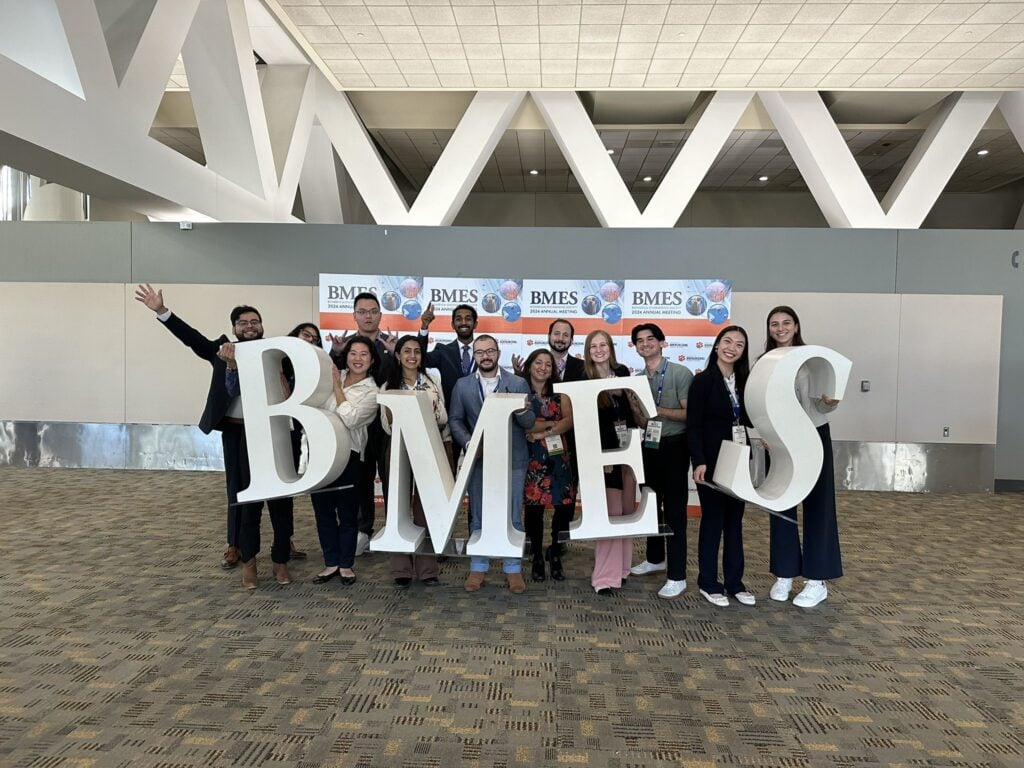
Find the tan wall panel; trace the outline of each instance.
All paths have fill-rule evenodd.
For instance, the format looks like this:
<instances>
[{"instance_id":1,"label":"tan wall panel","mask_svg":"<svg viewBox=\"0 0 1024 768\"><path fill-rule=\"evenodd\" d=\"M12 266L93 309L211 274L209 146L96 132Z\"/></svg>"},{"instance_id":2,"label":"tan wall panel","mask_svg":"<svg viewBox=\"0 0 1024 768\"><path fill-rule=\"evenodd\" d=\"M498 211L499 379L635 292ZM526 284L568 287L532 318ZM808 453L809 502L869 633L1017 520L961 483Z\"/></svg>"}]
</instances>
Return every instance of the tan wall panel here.
<instances>
[{"instance_id":1,"label":"tan wall panel","mask_svg":"<svg viewBox=\"0 0 1024 768\"><path fill-rule=\"evenodd\" d=\"M125 286L119 299L125 308L128 361L125 421L129 423L178 424L196 424L203 411L211 375L210 365L196 356L165 329L150 311L134 299L135 286ZM175 285L154 286L163 289L166 306L210 339L223 334L232 335L229 318L231 309L240 303L255 306L263 316L265 336L284 335L301 321L317 322L315 287L301 287L206 285Z\"/></svg>"},{"instance_id":2,"label":"tan wall panel","mask_svg":"<svg viewBox=\"0 0 1024 768\"><path fill-rule=\"evenodd\" d=\"M766 315L774 306L789 305L800 315L804 342L831 347L851 360L853 365L844 402L832 416L832 438L838 440L877 442L892 442L896 440L899 303L899 296L888 294L738 293L734 295L733 315L735 322L746 329L750 337L752 360L763 352L766 335ZM861 380L871 381L870 391L866 393L860 391Z\"/></svg>"},{"instance_id":3,"label":"tan wall panel","mask_svg":"<svg viewBox=\"0 0 1024 768\"><path fill-rule=\"evenodd\" d=\"M905 294L901 297L900 354L897 438L900 442L990 444L996 442L998 408L1002 296ZM949 437L943 437L943 427L949 427Z\"/></svg>"},{"instance_id":4,"label":"tan wall panel","mask_svg":"<svg viewBox=\"0 0 1024 768\"><path fill-rule=\"evenodd\" d=\"M23 421L55 421L119 423L124 421L125 367L124 311L121 285L104 283L78 284L17 282L0 284L0 356L5 370L0 377L0 419Z\"/></svg>"}]
</instances>

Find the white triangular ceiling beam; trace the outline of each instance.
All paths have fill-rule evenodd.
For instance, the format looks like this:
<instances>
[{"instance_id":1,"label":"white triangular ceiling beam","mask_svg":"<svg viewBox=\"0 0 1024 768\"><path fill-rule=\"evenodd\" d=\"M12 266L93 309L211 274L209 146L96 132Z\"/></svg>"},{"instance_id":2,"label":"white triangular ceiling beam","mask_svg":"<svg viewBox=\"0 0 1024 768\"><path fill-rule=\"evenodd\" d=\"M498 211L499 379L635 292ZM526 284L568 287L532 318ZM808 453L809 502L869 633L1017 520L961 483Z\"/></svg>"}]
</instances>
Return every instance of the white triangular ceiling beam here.
<instances>
[{"instance_id":1,"label":"white triangular ceiling beam","mask_svg":"<svg viewBox=\"0 0 1024 768\"><path fill-rule=\"evenodd\" d=\"M267 67L261 83L263 103L267 109L267 123L275 167L276 197L278 205L285 211L291 211L306 155L307 144L314 119L315 101L315 80L312 66L273 65Z\"/></svg>"},{"instance_id":2,"label":"white triangular ceiling beam","mask_svg":"<svg viewBox=\"0 0 1024 768\"><path fill-rule=\"evenodd\" d=\"M830 226L840 228L919 228L998 102L999 93L960 93L950 96L936 115L882 202L877 199L818 92L758 92L760 99Z\"/></svg>"},{"instance_id":3,"label":"white triangular ceiling beam","mask_svg":"<svg viewBox=\"0 0 1024 768\"><path fill-rule=\"evenodd\" d=\"M92 0L56 0L57 7L86 100L103 99L110 100L118 88L106 41L96 7Z\"/></svg>"},{"instance_id":4,"label":"white triangular ceiling beam","mask_svg":"<svg viewBox=\"0 0 1024 768\"><path fill-rule=\"evenodd\" d=\"M637 206L589 117L575 92L535 91L531 95L599 220L605 227L674 227L750 102L752 93L718 91L712 98L643 212Z\"/></svg>"},{"instance_id":5,"label":"white triangular ceiling beam","mask_svg":"<svg viewBox=\"0 0 1024 768\"><path fill-rule=\"evenodd\" d=\"M248 27L246 23L243 0L202 0L181 51L208 167L257 195L270 199L276 191L277 183L270 140Z\"/></svg>"},{"instance_id":6,"label":"white triangular ceiling beam","mask_svg":"<svg viewBox=\"0 0 1024 768\"><path fill-rule=\"evenodd\" d=\"M434 226L451 224L525 97L525 91L477 92L412 206L408 207L369 135L345 94L335 91L324 80L317 83L318 95L318 116L346 169L378 224Z\"/></svg>"},{"instance_id":7,"label":"white triangular ceiling beam","mask_svg":"<svg viewBox=\"0 0 1024 768\"><path fill-rule=\"evenodd\" d=\"M321 125L315 124L311 128L301 172L300 183L304 218L307 223L319 223L340 224L344 223L344 217L341 196L341 185L335 160L334 151L329 138Z\"/></svg>"}]
</instances>

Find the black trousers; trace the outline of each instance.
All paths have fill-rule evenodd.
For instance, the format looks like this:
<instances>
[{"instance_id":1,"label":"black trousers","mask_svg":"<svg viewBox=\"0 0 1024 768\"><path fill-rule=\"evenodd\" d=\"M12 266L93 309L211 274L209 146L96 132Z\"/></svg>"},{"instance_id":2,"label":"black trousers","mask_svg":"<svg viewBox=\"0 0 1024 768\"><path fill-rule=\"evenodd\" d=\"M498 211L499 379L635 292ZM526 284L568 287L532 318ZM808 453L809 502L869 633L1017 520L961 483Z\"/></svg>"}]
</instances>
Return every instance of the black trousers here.
<instances>
[{"instance_id":1,"label":"black trousers","mask_svg":"<svg viewBox=\"0 0 1024 768\"><path fill-rule=\"evenodd\" d=\"M543 554L544 518L545 506L537 505L525 505L525 512L524 527L531 544L531 551L535 560ZM563 531L567 531L575 511L575 505L554 505L551 527L551 546L557 545L559 534Z\"/></svg>"},{"instance_id":2,"label":"black trousers","mask_svg":"<svg viewBox=\"0 0 1024 768\"><path fill-rule=\"evenodd\" d=\"M803 500L803 546L802 551L797 525L780 519L773 515L770 519L770 571L779 578L803 577L813 580L828 580L843 576L835 498L833 455L829 424L817 428L823 446L823 462L821 472L809 495ZM797 517L796 507L783 513L796 521Z\"/></svg>"},{"instance_id":3,"label":"black trousers","mask_svg":"<svg viewBox=\"0 0 1024 768\"><path fill-rule=\"evenodd\" d=\"M658 515L659 524L667 524L672 532L671 536L648 537L646 543L646 561L653 563L665 562L667 552L667 579L679 581L686 579L687 535L687 520L686 511L688 495L687 472L689 461L688 445L685 434L662 439L658 449L643 448L645 485L653 488L657 495Z\"/></svg>"},{"instance_id":4,"label":"black trousers","mask_svg":"<svg viewBox=\"0 0 1024 768\"><path fill-rule=\"evenodd\" d=\"M248 563L260 550L260 527L264 502L237 505L237 494L248 487L250 480L249 466L244 426L240 424L224 423L222 431L222 439L228 500L228 545L239 547L241 560ZM290 558L290 542L293 532L293 501L289 498L266 501L273 529L272 562L286 564Z\"/></svg>"},{"instance_id":5,"label":"black trousers","mask_svg":"<svg viewBox=\"0 0 1024 768\"><path fill-rule=\"evenodd\" d=\"M358 531L372 537L376 512L374 484L378 472L381 479L383 493L385 500L385 509L388 490L388 468L387 464L391 437L383 431L378 418L368 427L368 440L357 484L357 493L359 502L358 521Z\"/></svg>"},{"instance_id":6,"label":"black trousers","mask_svg":"<svg viewBox=\"0 0 1024 768\"><path fill-rule=\"evenodd\" d=\"M699 483L697 489L701 507L701 516L698 539L698 588L710 594L722 593L735 594L747 590L742 582L745 566L742 535L742 522L744 511L744 502ZM723 551L722 558L724 585L718 578L718 555L720 543Z\"/></svg>"}]
</instances>

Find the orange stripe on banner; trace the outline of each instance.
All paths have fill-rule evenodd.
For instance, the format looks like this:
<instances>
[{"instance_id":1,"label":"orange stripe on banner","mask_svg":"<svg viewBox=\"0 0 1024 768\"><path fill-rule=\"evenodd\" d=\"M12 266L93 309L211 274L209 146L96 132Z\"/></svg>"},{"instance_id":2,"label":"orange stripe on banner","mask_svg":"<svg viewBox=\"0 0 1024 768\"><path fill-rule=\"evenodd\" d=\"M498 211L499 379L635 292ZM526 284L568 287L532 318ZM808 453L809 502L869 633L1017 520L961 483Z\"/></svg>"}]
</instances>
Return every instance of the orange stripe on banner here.
<instances>
[{"instance_id":1,"label":"orange stripe on banner","mask_svg":"<svg viewBox=\"0 0 1024 768\"><path fill-rule=\"evenodd\" d=\"M620 327L612 326L598 318L572 318L576 337L582 337L594 330L605 330L614 335L628 335L633 326L645 322L654 322L669 336L715 337L723 326L716 325L707 320L686 318L625 318ZM525 318L517 323L510 323L497 316L479 317L476 333L519 333L531 335L546 335L553 317L535 318ZM354 331L358 328L351 313L321 312L319 318L320 328ZM420 320L409 320L399 315L384 315L379 327L387 332L416 333L420 330ZM446 317L438 317L430 330L435 333L451 333L450 320Z\"/></svg>"}]
</instances>

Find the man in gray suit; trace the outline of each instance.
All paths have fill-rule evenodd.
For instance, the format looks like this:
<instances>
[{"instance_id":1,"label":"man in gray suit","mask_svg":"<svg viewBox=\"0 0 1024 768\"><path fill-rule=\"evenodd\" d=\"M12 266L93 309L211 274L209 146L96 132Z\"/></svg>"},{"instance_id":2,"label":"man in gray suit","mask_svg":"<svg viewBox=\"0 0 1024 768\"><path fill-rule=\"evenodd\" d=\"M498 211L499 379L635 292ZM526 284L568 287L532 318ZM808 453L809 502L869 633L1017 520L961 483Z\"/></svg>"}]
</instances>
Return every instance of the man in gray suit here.
<instances>
[{"instance_id":1,"label":"man in gray suit","mask_svg":"<svg viewBox=\"0 0 1024 768\"><path fill-rule=\"evenodd\" d=\"M449 414L449 425L455 440L464 450L470 441L486 397L496 393L512 393L529 394L529 386L526 381L500 368L498 364L500 352L497 340L489 335L480 335L473 341L473 355L477 372L458 379L454 386ZM534 425L536 417L532 409L526 407L512 414L518 428L513 428L511 483L510 493L513 500L512 522L516 529L522 530L521 510L528 457L528 448L524 431ZM469 484L470 514L470 532L480 531L482 525L482 461L478 454L473 468ZM485 557L471 557L470 573L464 585L465 591L476 592L483 586L490 560ZM503 568L510 591L516 594L525 593L526 585L521 573L521 559L513 558L503 560Z\"/></svg>"}]
</instances>

